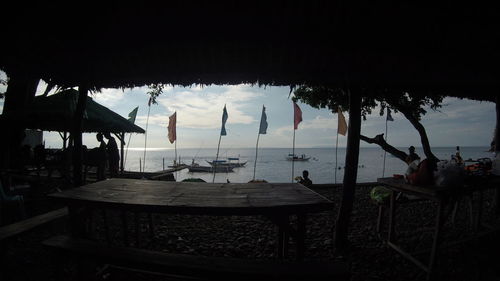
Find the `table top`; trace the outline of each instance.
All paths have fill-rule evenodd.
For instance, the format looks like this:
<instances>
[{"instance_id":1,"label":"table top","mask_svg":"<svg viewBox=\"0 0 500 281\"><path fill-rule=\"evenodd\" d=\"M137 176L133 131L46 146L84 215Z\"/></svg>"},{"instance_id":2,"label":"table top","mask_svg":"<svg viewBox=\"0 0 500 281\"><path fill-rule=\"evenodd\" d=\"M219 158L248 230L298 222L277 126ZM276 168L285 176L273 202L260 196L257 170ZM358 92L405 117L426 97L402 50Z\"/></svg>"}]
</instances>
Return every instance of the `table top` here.
<instances>
[{"instance_id":1,"label":"table top","mask_svg":"<svg viewBox=\"0 0 500 281\"><path fill-rule=\"evenodd\" d=\"M450 191L454 187L426 186L421 186L413 185L406 183L404 179L398 179L390 177L385 178L377 178L377 182L382 184L389 188L397 191L410 193L418 195L422 195L428 197L433 197L438 198L442 194Z\"/></svg>"},{"instance_id":2,"label":"table top","mask_svg":"<svg viewBox=\"0 0 500 281\"><path fill-rule=\"evenodd\" d=\"M396 191L408 193L416 195L430 199L439 199L443 196L451 195L468 191L476 191L493 188L498 188L500 183L500 178L496 177L494 178L490 178L482 179L475 184L469 183L461 187L451 186L437 186L433 185L427 186L421 186L413 185L406 183L404 179L398 179L390 177L385 178L378 178L377 182L382 184L391 189Z\"/></svg>"},{"instance_id":3,"label":"table top","mask_svg":"<svg viewBox=\"0 0 500 281\"><path fill-rule=\"evenodd\" d=\"M283 213L294 214L325 211L333 209L334 203L321 195L300 184L294 183L211 183L179 182L126 179L110 179L49 195L50 197L69 205L92 205L105 208L119 208L134 211L141 211L161 213L194 214L221 215L270 215Z\"/></svg>"}]
</instances>

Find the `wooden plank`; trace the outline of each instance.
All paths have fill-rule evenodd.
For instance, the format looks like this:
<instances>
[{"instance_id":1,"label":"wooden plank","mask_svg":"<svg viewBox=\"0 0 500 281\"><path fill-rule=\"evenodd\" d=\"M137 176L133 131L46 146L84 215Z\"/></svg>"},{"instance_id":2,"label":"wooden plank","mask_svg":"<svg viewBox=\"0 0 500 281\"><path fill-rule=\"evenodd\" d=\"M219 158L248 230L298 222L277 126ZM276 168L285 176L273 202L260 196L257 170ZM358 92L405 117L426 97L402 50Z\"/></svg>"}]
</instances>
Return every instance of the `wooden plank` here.
<instances>
[{"instance_id":1,"label":"wooden plank","mask_svg":"<svg viewBox=\"0 0 500 281\"><path fill-rule=\"evenodd\" d=\"M49 212L27 219L8 225L4 226L0 228L0 241L9 238L16 236L22 233L30 230L34 228L45 224L57 219L64 217L68 215L68 208L62 208L60 209Z\"/></svg>"},{"instance_id":2,"label":"wooden plank","mask_svg":"<svg viewBox=\"0 0 500 281\"><path fill-rule=\"evenodd\" d=\"M44 241L43 245L57 249L72 252L82 256L92 257L93 259L113 264L146 270L191 276L215 280L211 278L236 278L233 280L256 280L260 278L277 278L277 280L302 280L306 279L317 280L349 280L350 274L348 264L340 262L316 262L304 263L227 258L211 257L165 253L133 248L105 246L93 241L82 239L77 239L65 236L56 236Z\"/></svg>"}]
</instances>

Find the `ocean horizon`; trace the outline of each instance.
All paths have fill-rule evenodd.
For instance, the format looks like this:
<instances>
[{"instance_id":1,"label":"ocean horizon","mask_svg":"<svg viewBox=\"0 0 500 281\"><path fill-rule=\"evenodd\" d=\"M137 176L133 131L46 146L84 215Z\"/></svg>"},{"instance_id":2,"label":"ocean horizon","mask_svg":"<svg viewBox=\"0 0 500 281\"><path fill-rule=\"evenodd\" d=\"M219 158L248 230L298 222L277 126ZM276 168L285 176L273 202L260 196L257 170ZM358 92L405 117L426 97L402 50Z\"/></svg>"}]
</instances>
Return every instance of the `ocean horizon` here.
<instances>
[{"instance_id":1,"label":"ocean horizon","mask_svg":"<svg viewBox=\"0 0 500 281\"><path fill-rule=\"evenodd\" d=\"M338 148L336 160L335 153L335 148L314 147L316 148L295 148L295 153L299 155L304 154L311 157L310 161L294 162L293 177L301 176L303 170L308 170L314 184L342 183L343 178L346 147ZM404 174L407 166L404 162L389 154L385 155L385 170L384 166L384 151L377 147L360 147L359 166L357 178L357 182L373 182L383 176L391 176L395 174ZM265 148L259 148L255 173L255 179L263 179L269 182L292 182L292 162L286 160L286 156L293 152L291 148ZM227 182L244 183L253 179L255 156L255 148L227 148L221 147L219 153L219 159L224 159L230 157L239 157L241 162L247 162L244 168L235 168L232 173L216 173L215 182ZM145 171L150 172L160 171L173 163L176 151L172 148L148 148L146 152L146 160ZM181 158L181 163L189 164L193 161L203 166L208 166L207 161L213 161L216 157L217 148L182 148L177 150L177 156ZM126 153L125 164L125 171L139 171L139 166L144 166L144 148L129 148ZM493 153L488 152L489 146L461 146L460 150L463 159L493 158ZM212 182L213 174L207 173L191 173L186 169L173 173L178 182L187 178L200 178L208 182ZM449 160L456 151L456 146L451 147L432 147L433 152L440 160ZM421 147L416 147L416 152L423 160L425 156ZM406 152L408 148L397 148Z\"/></svg>"}]
</instances>

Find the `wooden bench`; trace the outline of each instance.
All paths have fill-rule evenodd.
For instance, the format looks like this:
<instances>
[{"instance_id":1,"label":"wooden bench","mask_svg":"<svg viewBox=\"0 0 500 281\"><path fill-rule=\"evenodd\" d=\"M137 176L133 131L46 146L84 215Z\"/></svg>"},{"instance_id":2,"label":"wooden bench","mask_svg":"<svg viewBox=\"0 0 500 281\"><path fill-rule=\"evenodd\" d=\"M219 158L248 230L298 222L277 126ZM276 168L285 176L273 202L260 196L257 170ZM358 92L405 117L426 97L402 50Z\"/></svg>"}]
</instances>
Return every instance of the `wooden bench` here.
<instances>
[{"instance_id":1,"label":"wooden bench","mask_svg":"<svg viewBox=\"0 0 500 281\"><path fill-rule=\"evenodd\" d=\"M6 263L4 259L6 258L6 250L9 240L15 238L20 235L36 228L67 216L68 214L68 210L66 207L39 215L17 222L7 225L0 227L0 280L10 280L8 271L4 269Z\"/></svg>"},{"instance_id":2,"label":"wooden bench","mask_svg":"<svg viewBox=\"0 0 500 281\"><path fill-rule=\"evenodd\" d=\"M276 260L272 261L198 256L166 253L127 247L106 246L101 243L85 239L62 236L56 236L43 241L44 245L59 252L72 255L81 261L88 260L138 270L165 274L176 280L278 280L350 280L350 271L348 265L342 262L289 262ZM78 272L81 279L86 273Z\"/></svg>"},{"instance_id":3,"label":"wooden bench","mask_svg":"<svg viewBox=\"0 0 500 281\"><path fill-rule=\"evenodd\" d=\"M52 211L39 215L17 222L7 225L0 227L0 242L3 242L5 240L16 237L16 236L40 226L66 216L68 215L68 208L63 208Z\"/></svg>"}]
</instances>

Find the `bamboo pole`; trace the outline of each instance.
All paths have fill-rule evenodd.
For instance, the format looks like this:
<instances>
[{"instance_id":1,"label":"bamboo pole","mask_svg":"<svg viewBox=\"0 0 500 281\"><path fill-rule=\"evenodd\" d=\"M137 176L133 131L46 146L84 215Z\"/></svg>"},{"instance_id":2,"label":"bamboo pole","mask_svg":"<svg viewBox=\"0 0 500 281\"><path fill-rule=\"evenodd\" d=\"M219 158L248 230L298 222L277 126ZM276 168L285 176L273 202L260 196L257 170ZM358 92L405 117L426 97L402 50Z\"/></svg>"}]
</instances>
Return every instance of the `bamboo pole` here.
<instances>
[{"instance_id":1,"label":"bamboo pole","mask_svg":"<svg viewBox=\"0 0 500 281\"><path fill-rule=\"evenodd\" d=\"M335 155L335 178L334 182L336 185L337 181L337 177L338 163L338 143L339 133L337 128L336 144Z\"/></svg>"},{"instance_id":2,"label":"bamboo pole","mask_svg":"<svg viewBox=\"0 0 500 281\"><path fill-rule=\"evenodd\" d=\"M296 131L294 128L293 133L293 140L292 157L292 174L291 181L293 184L294 180L294 170L295 154L295 131Z\"/></svg>"},{"instance_id":3,"label":"bamboo pole","mask_svg":"<svg viewBox=\"0 0 500 281\"><path fill-rule=\"evenodd\" d=\"M260 135L260 133L258 133L257 141L256 146L256 153L254 165L253 179L255 182L256 166L258 154L258 146ZM238 160L239 162L239 157Z\"/></svg>"},{"instance_id":4,"label":"bamboo pole","mask_svg":"<svg viewBox=\"0 0 500 281\"><path fill-rule=\"evenodd\" d=\"M147 141L148 125L150 113L150 109L151 107L149 104L148 109L147 121L146 124L145 137L144 152L143 157L144 161L143 168L143 172L145 171L146 163L146 153Z\"/></svg>"},{"instance_id":5,"label":"bamboo pole","mask_svg":"<svg viewBox=\"0 0 500 281\"><path fill-rule=\"evenodd\" d=\"M217 150L215 163L214 161L212 166L213 170L213 181L212 181L214 184L215 180L215 175L217 167L217 163L219 154L219 150L221 141L222 134L220 134Z\"/></svg>"},{"instance_id":6,"label":"bamboo pole","mask_svg":"<svg viewBox=\"0 0 500 281\"><path fill-rule=\"evenodd\" d=\"M383 172L382 177L386 176L385 175L386 161L386 156L387 152L384 150L383 167ZM385 128L385 141L387 142L388 126L388 121L386 117Z\"/></svg>"}]
</instances>

